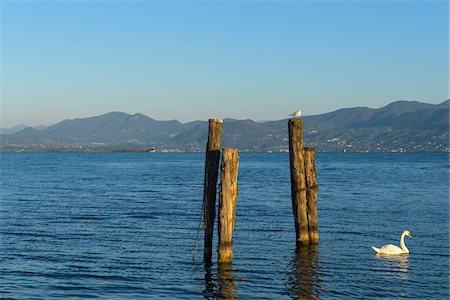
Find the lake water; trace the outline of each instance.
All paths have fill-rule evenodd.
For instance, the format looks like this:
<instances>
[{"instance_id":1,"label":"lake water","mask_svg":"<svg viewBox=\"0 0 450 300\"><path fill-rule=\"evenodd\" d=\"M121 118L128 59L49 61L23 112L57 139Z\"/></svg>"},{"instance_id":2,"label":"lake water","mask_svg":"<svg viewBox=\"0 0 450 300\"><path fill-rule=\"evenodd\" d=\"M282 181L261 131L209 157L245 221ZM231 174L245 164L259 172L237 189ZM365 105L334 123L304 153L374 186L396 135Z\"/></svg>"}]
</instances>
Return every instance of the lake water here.
<instances>
[{"instance_id":1,"label":"lake water","mask_svg":"<svg viewBox=\"0 0 450 300\"><path fill-rule=\"evenodd\" d=\"M108 299L207 298L231 297L248 299L319 298L325 299L378 298L449 299L449 156L445 153L400 154L316 153L316 161L319 189L319 246L295 248L295 233L290 194L289 158L287 153L240 153L239 192L234 238L234 259L231 268L218 268L216 251L211 268L202 264L203 240L202 235L196 261L192 261L203 195L204 153L167 154L161 153L1 153L0 158L0 296L7 299L98 298ZM398 244L402 230L410 230L414 238L405 241L411 252L409 256L386 258L374 256L370 246L381 246L389 243Z\"/></svg>"}]
</instances>

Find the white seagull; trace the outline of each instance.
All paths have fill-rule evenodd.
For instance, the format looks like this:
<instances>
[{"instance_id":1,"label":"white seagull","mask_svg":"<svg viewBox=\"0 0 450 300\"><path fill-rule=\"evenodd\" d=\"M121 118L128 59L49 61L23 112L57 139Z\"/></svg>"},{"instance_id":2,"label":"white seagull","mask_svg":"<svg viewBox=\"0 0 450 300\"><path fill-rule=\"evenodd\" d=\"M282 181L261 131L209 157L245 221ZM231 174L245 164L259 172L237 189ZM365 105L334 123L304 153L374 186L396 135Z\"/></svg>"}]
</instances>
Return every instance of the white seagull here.
<instances>
[{"instance_id":1,"label":"white seagull","mask_svg":"<svg viewBox=\"0 0 450 300\"><path fill-rule=\"evenodd\" d=\"M298 117L301 115L301 111L299 110L298 110L294 112L295 113L289 114L289 116Z\"/></svg>"}]
</instances>

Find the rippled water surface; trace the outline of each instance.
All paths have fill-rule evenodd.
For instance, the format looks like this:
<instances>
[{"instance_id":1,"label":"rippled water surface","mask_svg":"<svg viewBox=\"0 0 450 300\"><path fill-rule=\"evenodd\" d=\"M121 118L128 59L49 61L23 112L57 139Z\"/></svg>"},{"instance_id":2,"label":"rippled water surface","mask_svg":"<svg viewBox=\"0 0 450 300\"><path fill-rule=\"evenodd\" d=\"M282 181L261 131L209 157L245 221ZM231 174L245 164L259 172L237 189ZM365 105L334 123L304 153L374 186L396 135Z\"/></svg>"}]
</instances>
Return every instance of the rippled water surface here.
<instances>
[{"instance_id":1,"label":"rippled water surface","mask_svg":"<svg viewBox=\"0 0 450 300\"><path fill-rule=\"evenodd\" d=\"M126 153L63 154L1 153L0 158L0 297L15 299L88 298L121 299L229 297L252 299L263 298L386 298L449 299L449 154L316 154L319 189L319 246L295 249L295 234L290 194L289 159L287 154L240 154L239 191L234 239L234 258L232 267L217 267L215 253L212 267L202 264L202 239L196 261L192 262L203 192L204 154ZM410 256L386 258L374 256L370 245L398 244L401 232L408 229L414 238L405 240L411 252Z\"/></svg>"}]
</instances>

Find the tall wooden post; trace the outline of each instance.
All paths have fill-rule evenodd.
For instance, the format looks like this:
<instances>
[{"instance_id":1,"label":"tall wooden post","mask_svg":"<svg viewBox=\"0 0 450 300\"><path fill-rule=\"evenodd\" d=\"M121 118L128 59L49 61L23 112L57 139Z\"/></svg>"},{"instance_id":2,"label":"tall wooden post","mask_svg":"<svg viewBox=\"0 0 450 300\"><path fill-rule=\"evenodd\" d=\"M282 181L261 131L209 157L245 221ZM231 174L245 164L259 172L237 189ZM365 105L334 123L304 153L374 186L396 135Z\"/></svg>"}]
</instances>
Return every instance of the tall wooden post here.
<instances>
[{"instance_id":1,"label":"tall wooden post","mask_svg":"<svg viewBox=\"0 0 450 300\"><path fill-rule=\"evenodd\" d=\"M205 169L203 202L204 206L204 262L211 263L212 259L212 246L216 199L216 190L220 157L220 153L222 129L222 125L223 121L219 119L209 119L209 127L208 140L206 150Z\"/></svg>"},{"instance_id":2,"label":"tall wooden post","mask_svg":"<svg viewBox=\"0 0 450 300\"><path fill-rule=\"evenodd\" d=\"M289 137L290 167L291 189L292 204L295 224L296 236L296 242L297 246L310 244L309 242L307 210L306 189L306 183L305 170L303 141L302 122L299 118L289 119L288 125Z\"/></svg>"},{"instance_id":3,"label":"tall wooden post","mask_svg":"<svg viewBox=\"0 0 450 300\"><path fill-rule=\"evenodd\" d=\"M319 242L318 225L318 214L317 209L318 191L318 187L316 179L315 155L314 151L315 151L314 147L305 147L305 169L307 189L306 192L307 204L308 226L309 239L311 244L315 244Z\"/></svg>"},{"instance_id":4,"label":"tall wooden post","mask_svg":"<svg viewBox=\"0 0 450 300\"><path fill-rule=\"evenodd\" d=\"M235 223L236 207L238 192L237 175L238 177L238 166L239 160L237 148L225 148L222 153L221 174L221 179L219 199L219 215L218 226L219 234L218 257L218 263L231 263L233 254L232 245L232 237Z\"/></svg>"}]
</instances>

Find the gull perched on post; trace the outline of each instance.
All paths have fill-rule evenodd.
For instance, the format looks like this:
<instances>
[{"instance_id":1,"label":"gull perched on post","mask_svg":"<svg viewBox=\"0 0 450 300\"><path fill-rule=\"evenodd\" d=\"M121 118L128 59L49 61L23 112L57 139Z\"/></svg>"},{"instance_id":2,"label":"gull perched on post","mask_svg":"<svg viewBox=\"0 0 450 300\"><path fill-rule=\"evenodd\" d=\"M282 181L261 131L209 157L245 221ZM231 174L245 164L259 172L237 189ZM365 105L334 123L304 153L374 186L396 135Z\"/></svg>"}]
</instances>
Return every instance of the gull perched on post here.
<instances>
[{"instance_id":1,"label":"gull perched on post","mask_svg":"<svg viewBox=\"0 0 450 300\"><path fill-rule=\"evenodd\" d=\"M291 116L296 117L300 117L301 113L301 111L299 110L298 110L293 113L288 115Z\"/></svg>"}]
</instances>

